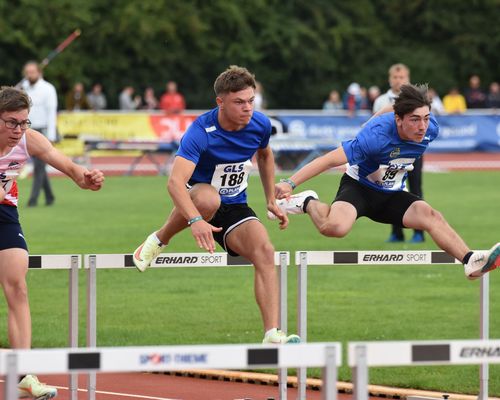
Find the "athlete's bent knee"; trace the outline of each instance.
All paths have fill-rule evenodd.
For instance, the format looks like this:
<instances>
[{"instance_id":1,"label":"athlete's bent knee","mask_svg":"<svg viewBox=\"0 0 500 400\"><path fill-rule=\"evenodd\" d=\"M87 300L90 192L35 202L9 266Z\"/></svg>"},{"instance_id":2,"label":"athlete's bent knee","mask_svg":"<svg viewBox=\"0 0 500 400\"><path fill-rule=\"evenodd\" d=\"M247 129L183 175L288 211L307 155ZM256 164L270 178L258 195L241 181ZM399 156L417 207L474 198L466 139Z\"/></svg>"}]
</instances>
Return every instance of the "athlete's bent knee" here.
<instances>
[{"instance_id":1,"label":"athlete's bent knee","mask_svg":"<svg viewBox=\"0 0 500 400\"><path fill-rule=\"evenodd\" d=\"M28 292L26 283L23 281L18 281L20 282L15 282L4 285L4 289L7 301L10 306L22 303L27 301L28 297Z\"/></svg>"},{"instance_id":2,"label":"athlete's bent knee","mask_svg":"<svg viewBox=\"0 0 500 400\"><path fill-rule=\"evenodd\" d=\"M274 256L275 250L273 245L269 242L265 242L254 247L251 253L251 258L254 263L261 264L270 265L274 265Z\"/></svg>"},{"instance_id":3,"label":"athlete's bent knee","mask_svg":"<svg viewBox=\"0 0 500 400\"><path fill-rule=\"evenodd\" d=\"M349 227L341 225L342 224L332 223L324 223L319 229L320 233L325 236L330 237L342 238L346 236L349 232L350 231Z\"/></svg>"}]
</instances>

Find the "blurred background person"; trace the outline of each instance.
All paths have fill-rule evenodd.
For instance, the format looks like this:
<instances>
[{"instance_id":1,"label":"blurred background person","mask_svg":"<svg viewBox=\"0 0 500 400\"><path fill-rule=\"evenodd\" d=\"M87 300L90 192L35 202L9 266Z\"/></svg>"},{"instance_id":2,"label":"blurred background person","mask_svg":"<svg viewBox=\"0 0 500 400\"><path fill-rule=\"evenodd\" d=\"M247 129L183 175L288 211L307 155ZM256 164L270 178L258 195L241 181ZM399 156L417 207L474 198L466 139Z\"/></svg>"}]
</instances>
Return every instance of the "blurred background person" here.
<instances>
[{"instance_id":1,"label":"blurred background person","mask_svg":"<svg viewBox=\"0 0 500 400\"><path fill-rule=\"evenodd\" d=\"M379 96L374 103L373 110L374 114L389 105L392 105L399 94L402 86L410 83L410 69L404 64L398 63L391 66L388 71L388 80L390 88L387 92ZM408 173L408 183L410 192L422 198L423 198L422 182L423 156L413 162L414 169ZM387 242L403 242L405 239L402 225L392 225L392 230ZM424 234L422 230L414 230L410 243L422 243L425 239Z\"/></svg>"},{"instance_id":2,"label":"blurred background person","mask_svg":"<svg viewBox=\"0 0 500 400\"><path fill-rule=\"evenodd\" d=\"M323 110L342 110L343 108L343 104L340 98L340 93L336 90L331 90L327 99L323 104Z\"/></svg>"},{"instance_id":3,"label":"blurred background person","mask_svg":"<svg viewBox=\"0 0 500 400\"><path fill-rule=\"evenodd\" d=\"M166 92L161 96L160 103L160 108L165 111L166 114L177 114L181 113L185 110L186 106L184 98L182 94L178 92L177 83L173 81L169 81L166 85Z\"/></svg>"},{"instance_id":4,"label":"blurred background person","mask_svg":"<svg viewBox=\"0 0 500 400\"><path fill-rule=\"evenodd\" d=\"M158 100L155 95L154 90L152 87L147 87L144 92L143 98L142 109L149 110L154 110L158 109L158 104L159 104Z\"/></svg>"},{"instance_id":5,"label":"blurred background person","mask_svg":"<svg viewBox=\"0 0 500 400\"><path fill-rule=\"evenodd\" d=\"M139 95L134 96L135 89L131 86L124 87L119 96L119 104L120 110L137 110L141 105L141 99Z\"/></svg>"},{"instance_id":6,"label":"blurred background person","mask_svg":"<svg viewBox=\"0 0 500 400\"><path fill-rule=\"evenodd\" d=\"M492 82L489 87L489 91L487 97L487 104L488 108L500 109L500 86L498 82Z\"/></svg>"},{"instance_id":7,"label":"blurred background person","mask_svg":"<svg viewBox=\"0 0 500 400\"><path fill-rule=\"evenodd\" d=\"M379 111L386 106L394 103L395 98L399 95L401 86L410 83L410 72L409 68L405 65L401 63L393 64L389 69L388 76L389 85L390 87L387 92L381 95L375 99L373 107L373 114Z\"/></svg>"},{"instance_id":8,"label":"blurred background person","mask_svg":"<svg viewBox=\"0 0 500 400\"><path fill-rule=\"evenodd\" d=\"M380 90L378 86L374 85L372 86L370 86L368 90L368 106L370 110L372 110L374 105L375 100L381 95Z\"/></svg>"},{"instance_id":9,"label":"blurred background person","mask_svg":"<svg viewBox=\"0 0 500 400\"><path fill-rule=\"evenodd\" d=\"M24 79L21 85L30 97L32 101L32 106L29 113L29 118L33 129L39 131L53 143L57 141L57 133L56 129L57 119L57 96L55 87L50 83L43 79L41 68L37 62L29 61L24 66ZM54 203L55 199L46 170L46 163L35 157L32 157L34 170L32 189L27 206L32 207L37 206L38 198L41 190L43 189L45 195L46 205L50 206Z\"/></svg>"},{"instance_id":10,"label":"blurred background person","mask_svg":"<svg viewBox=\"0 0 500 400\"><path fill-rule=\"evenodd\" d=\"M466 101L464 96L460 93L457 87L452 87L448 94L443 97L443 105L446 113L451 114L460 114L464 113L467 109Z\"/></svg>"},{"instance_id":11,"label":"blurred background person","mask_svg":"<svg viewBox=\"0 0 500 400\"><path fill-rule=\"evenodd\" d=\"M254 102L254 109L260 111L265 109L266 107L266 101L264 95L264 90L262 84L258 81L256 81L255 95Z\"/></svg>"},{"instance_id":12,"label":"blurred background person","mask_svg":"<svg viewBox=\"0 0 500 400\"><path fill-rule=\"evenodd\" d=\"M91 109L97 111L106 109L107 105L107 100L103 92L101 83L97 83L93 85L93 86L91 91L87 94L87 103Z\"/></svg>"},{"instance_id":13,"label":"blurred background person","mask_svg":"<svg viewBox=\"0 0 500 400\"><path fill-rule=\"evenodd\" d=\"M65 106L66 110L72 111L87 110L90 108L88 103L83 84L80 82L74 83L73 89L68 92L65 98Z\"/></svg>"},{"instance_id":14,"label":"blurred background person","mask_svg":"<svg viewBox=\"0 0 500 400\"><path fill-rule=\"evenodd\" d=\"M431 112L432 112L436 115L442 115L446 114L446 112L443 104L439 96L435 90L435 89L429 87L427 92L429 97L429 99L431 102Z\"/></svg>"},{"instance_id":15,"label":"blurred background person","mask_svg":"<svg viewBox=\"0 0 500 400\"><path fill-rule=\"evenodd\" d=\"M348 111L349 116L354 116L358 110L360 110L362 106L362 101L363 101L362 97L361 88L359 84L353 81L348 87L343 97L343 108Z\"/></svg>"},{"instance_id":16,"label":"blurred background person","mask_svg":"<svg viewBox=\"0 0 500 400\"><path fill-rule=\"evenodd\" d=\"M466 103L468 109L477 109L486 108L486 94L481 87L480 79L478 75L472 75L469 80L469 84L468 88L464 92Z\"/></svg>"}]
</instances>

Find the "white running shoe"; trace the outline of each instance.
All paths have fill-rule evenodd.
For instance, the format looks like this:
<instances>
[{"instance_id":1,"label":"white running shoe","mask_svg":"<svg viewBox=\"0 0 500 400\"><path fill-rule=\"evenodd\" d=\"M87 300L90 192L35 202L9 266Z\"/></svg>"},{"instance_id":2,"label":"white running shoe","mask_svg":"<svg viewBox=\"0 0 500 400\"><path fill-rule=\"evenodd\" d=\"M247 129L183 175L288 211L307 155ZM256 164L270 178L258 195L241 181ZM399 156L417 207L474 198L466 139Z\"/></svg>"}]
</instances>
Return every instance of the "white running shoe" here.
<instances>
[{"instance_id":1,"label":"white running shoe","mask_svg":"<svg viewBox=\"0 0 500 400\"><path fill-rule=\"evenodd\" d=\"M151 233L145 241L137 248L133 254L133 261L135 265L139 271L144 272L146 268L150 266L151 262L159 255L165 246L160 244L155 232Z\"/></svg>"},{"instance_id":2,"label":"white running shoe","mask_svg":"<svg viewBox=\"0 0 500 400\"><path fill-rule=\"evenodd\" d=\"M478 278L492 270L500 266L500 243L496 243L489 251L475 251L471 256L467 264L464 265L465 273L468 279L473 280Z\"/></svg>"},{"instance_id":3,"label":"white running shoe","mask_svg":"<svg viewBox=\"0 0 500 400\"><path fill-rule=\"evenodd\" d=\"M311 190L307 190L296 194L284 199L277 200L276 202L278 206L284 214L304 214L305 211L303 209L304 202L308 197L312 197L317 200L319 199L317 193ZM273 220L277 219L276 215L269 210L267 214L269 219Z\"/></svg>"},{"instance_id":4,"label":"white running shoe","mask_svg":"<svg viewBox=\"0 0 500 400\"><path fill-rule=\"evenodd\" d=\"M27 375L18 383L18 394L19 398L28 398L38 400L45 400L53 398L57 395L57 389L40 382L35 375Z\"/></svg>"},{"instance_id":5,"label":"white running shoe","mask_svg":"<svg viewBox=\"0 0 500 400\"><path fill-rule=\"evenodd\" d=\"M263 344L290 344L301 343L301 340L299 336L294 334L287 336L285 333L278 329L274 329L273 332L265 336L263 340Z\"/></svg>"}]
</instances>

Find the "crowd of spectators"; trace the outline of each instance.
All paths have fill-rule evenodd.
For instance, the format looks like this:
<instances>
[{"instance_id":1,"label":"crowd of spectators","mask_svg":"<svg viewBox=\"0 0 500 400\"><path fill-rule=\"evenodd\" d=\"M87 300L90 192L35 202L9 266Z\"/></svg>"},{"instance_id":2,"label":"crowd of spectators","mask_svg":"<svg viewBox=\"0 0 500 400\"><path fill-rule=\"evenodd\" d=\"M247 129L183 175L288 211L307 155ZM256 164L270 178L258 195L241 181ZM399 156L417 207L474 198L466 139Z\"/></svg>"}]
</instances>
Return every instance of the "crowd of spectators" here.
<instances>
[{"instance_id":1,"label":"crowd of spectators","mask_svg":"<svg viewBox=\"0 0 500 400\"><path fill-rule=\"evenodd\" d=\"M469 80L469 86L461 91L458 87L453 87L441 98L434 88L429 88L429 94L432 100L432 109L434 113L439 115L464 113L467 109L485 109L489 108L500 109L500 86L498 82L491 82L487 91L483 89L479 75L472 75ZM169 115L182 113L186 108L186 103L183 94L179 92L176 81L168 81L165 86L165 92L157 96L152 87L146 87L142 95L136 93L134 86L125 86L119 94L118 102L120 110L162 110ZM377 98L389 95L376 86L364 87L356 82L351 82L343 93L337 89L332 89L321 107L324 111L345 110L351 115L355 115L358 110L375 110ZM84 89L84 85L80 82L76 82L73 87L65 96L65 109L70 111L83 110L104 110L108 108L108 102L103 87L100 83L95 83L87 94ZM266 108L266 101L262 84L258 83L256 91L255 108L261 110Z\"/></svg>"},{"instance_id":2,"label":"crowd of spectators","mask_svg":"<svg viewBox=\"0 0 500 400\"><path fill-rule=\"evenodd\" d=\"M463 113L469 109L500 109L500 84L497 82L491 82L488 90L484 90L481 86L481 82L478 75L472 75L469 80L469 86L462 91L457 87L453 87L441 98L433 87L429 87L429 95L432 101L432 111L436 114L440 115L449 114L459 114ZM348 111L349 115L353 115L359 110L367 110L371 111L376 109L375 99L388 94L381 94L381 90L376 86L372 86L367 89L356 82L351 82L341 96L339 89L332 89L323 104L323 110L344 110Z\"/></svg>"}]
</instances>

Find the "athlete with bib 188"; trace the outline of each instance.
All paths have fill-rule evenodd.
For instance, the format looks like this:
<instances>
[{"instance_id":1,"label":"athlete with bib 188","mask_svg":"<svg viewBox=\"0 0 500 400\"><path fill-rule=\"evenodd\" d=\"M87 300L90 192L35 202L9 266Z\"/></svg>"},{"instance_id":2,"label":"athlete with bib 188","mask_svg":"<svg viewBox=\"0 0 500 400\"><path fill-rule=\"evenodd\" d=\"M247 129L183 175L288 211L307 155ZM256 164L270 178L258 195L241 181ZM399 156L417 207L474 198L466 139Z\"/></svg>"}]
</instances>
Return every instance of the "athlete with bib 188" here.
<instances>
[{"instance_id":1,"label":"athlete with bib 188","mask_svg":"<svg viewBox=\"0 0 500 400\"><path fill-rule=\"evenodd\" d=\"M279 295L278 280L274 260L274 250L266 230L252 209L248 206L246 190L250 171L252 167L251 159L255 155L269 211L276 215L280 222L280 227L284 229L288 223L287 217L277 206L274 194L274 158L269 143L271 132L271 121L263 114L254 110L255 89L256 85L254 76L245 68L232 66L218 76L214 85L217 107L197 118L183 136L168 180L168 189L174 204L171 214L161 229L151 234L134 252L133 259L136 266L140 271L144 271L177 233L189 227L199 248L214 252L216 240L230 255L242 255L255 266L255 294L264 324L264 343L295 343L301 340L296 334L288 336L279 329Z\"/></svg>"}]
</instances>

